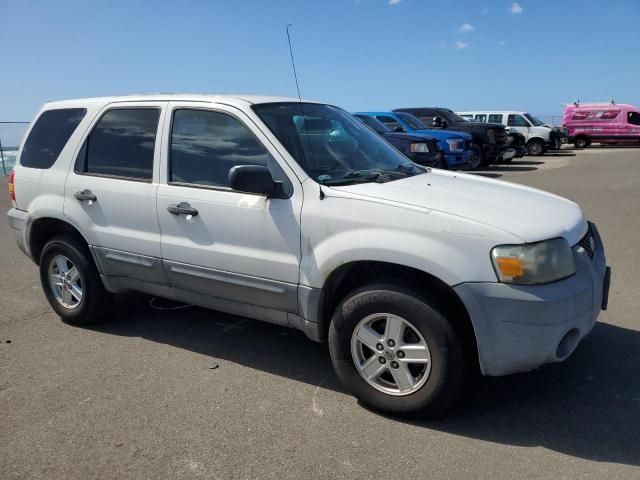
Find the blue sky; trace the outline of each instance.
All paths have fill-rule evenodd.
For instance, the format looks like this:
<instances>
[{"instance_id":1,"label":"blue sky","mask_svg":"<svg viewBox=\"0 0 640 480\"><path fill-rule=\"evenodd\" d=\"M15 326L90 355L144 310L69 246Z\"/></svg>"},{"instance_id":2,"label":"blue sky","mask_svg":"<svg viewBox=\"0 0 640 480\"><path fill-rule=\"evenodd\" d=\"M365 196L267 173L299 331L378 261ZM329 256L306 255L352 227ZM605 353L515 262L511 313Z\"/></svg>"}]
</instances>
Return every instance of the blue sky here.
<instances>
[{"instance_id":1,"label":"blue sky","mask_svg":"<svg viewBox=\"0 0 640 480\"><path fill-rule=\"evenodd\" d=\"M640 105L640 1L530 0L511 1L493 0L319 0L135 1L64 1L0 0L0 120L29 120L42 103L51 99L148 92L232 92L295 95L284 26L291 22L294 47L303 96L326 101L351 110L387 109L400 106L437 105L460 109L501 109L526 110L539 115L561 114L563 102L610 99Z\"/></svg>"}]
</instances>

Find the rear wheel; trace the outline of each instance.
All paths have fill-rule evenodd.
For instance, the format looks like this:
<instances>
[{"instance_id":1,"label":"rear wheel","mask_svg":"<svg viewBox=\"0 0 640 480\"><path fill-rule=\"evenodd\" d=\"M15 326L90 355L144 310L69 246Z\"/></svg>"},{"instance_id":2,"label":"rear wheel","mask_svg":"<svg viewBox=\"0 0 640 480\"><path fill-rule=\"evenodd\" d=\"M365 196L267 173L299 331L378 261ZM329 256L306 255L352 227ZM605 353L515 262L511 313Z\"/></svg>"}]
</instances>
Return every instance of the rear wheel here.
<instances>
[{"instance_id":1,"label":"rear wheel","mask_svg":"<svg viewBox=\"0 0 640 480\"><path fill-rule=\"evenodd\" d=\"M455 330L443 313L413 292L391 285L373 285L354 291L346 297L336 310L329 330L329 345L333 364L339 377L347 388L361 401L383 412L398 415L426 417L436 415L452 403L461 392L467 372L462 343Z\"/></svg>"},{"instance_id":2,"label":"rear wheel","mask_svg":"<svg viewBox=\"0 0 640 480\"><path fill-rule=\"evenodd\" d=\"M102 318L107 310L111 295L105 290L90 253L86 245L75 236L70 234L62 234L51 239L44 247L40 259L40 276L43 290L48 301L53 309L65 322L76 325L82 325L92 323Z\"/></svg>"},{"instance_id":3,"label":"rear wheel","mask_svg":"<svg viewBox=\"0 0 640 480\"><path fill-rule=\"evenodd\" d=\"M544 144L543 140L535 139L530 141L527 145L527 153L532 156L538 156L543 154L544 152Z\"/></svg>"},{"instance_id":4,"label":"rear wheel","mask_svg":"<svg viewBox=\"0 0 640 480\"><path fill-rule=\"evenodd\" d=\"M574 139L574 145L575 147L580 149L587 148L590 144L591 143L588 137L584 136L579 136Z\"/></svg>"}]
</instances>

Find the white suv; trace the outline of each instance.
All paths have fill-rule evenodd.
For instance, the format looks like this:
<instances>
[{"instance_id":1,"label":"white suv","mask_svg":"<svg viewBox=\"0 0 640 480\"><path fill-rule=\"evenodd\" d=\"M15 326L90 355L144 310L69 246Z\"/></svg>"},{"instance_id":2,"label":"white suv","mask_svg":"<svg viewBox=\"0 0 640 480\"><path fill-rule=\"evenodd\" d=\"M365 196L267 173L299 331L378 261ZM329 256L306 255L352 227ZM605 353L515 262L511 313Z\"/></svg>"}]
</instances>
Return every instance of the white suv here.
<instances>
[{"instance_id":1,"label":"white suv","mask_svg":"<svg viewBox=\"0 0 640 480\"><path fill-rule=\"evenodd\" d=\"M328 341L333 364L343 383L361 400L388 413L429 415L440 412L457 397L474 367L486 375L503 375L566 359L592 327L606 302L609 276L600 235L574 202L535 189L460 173L424 168L412 163L391 145L341 108L283 98L246 96L156 95L51 102L42 107L23 144L9 185L14 207L7 213L20 247L39 267L44 292L52 308L66 322L82 325L105 317L112 294L133 290L301 329L311 340Z\"/></svg>"}]
</instances>

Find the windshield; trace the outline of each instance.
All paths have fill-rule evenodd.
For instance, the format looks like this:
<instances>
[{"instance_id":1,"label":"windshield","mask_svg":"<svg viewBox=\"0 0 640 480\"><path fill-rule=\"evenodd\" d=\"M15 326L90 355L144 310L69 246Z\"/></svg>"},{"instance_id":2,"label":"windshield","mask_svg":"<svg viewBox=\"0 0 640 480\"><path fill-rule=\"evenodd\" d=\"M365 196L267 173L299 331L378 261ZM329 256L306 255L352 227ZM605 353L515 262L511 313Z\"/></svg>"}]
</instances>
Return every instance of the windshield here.
<instances>
[{"instance_id":1,"label":"windshield","mask_svg":"<svg viewBox=\"0 0 640 480\"><path fill-rule=\"evenodd\" d=\"M373 117L366 115L354 115L354 116L376 132L380 134L390 133L393 131L379 120Z\"/></svg>"},{"instance_id":2,"label":"windshield","mask_svg":"<svg viewBox=\"0 0 640 480\"><path fill-rule=\"evenodd\" d=\"M414 130L424 130L429 128L422 121L410 114L402 112L396 114L407 124Z\"/></svg>"},{"instance_id":3,"label":"windshield","mask_svg":"<svg viewBox=\"0 0 640 480\"><path fill-rule=\"evenodd\" d=\"M454 112L448 109L447 109L442 108L437 110L439 115L445 118L447 121L452 122L465 122L469 121L469 119L461 117Z\"/></svg>"},{"instance_id":4,"label":"windshield","mask_svg":"<svg viewBox=\"0 0 640 480\"><path fill-rule=\"evenodd\" d=\"M544 126L545 124L535 117L528 113L525 113L524 116L535 126Z\"/></svg>"},{"instance_id":5,"label":"windshield","mask_svg":"<svg viewBox=\"0 0 640 480\"><path fill-rule=\"evenodd\" d=\"M336 107L326 105L309 103L288 103L277 103L259 104L251 107L310 177L323 184L342 184L366 181L388 181L425 172L423 168L410 162L406 157L376 133L346 112Z\"/></svg>"}]
</instances>

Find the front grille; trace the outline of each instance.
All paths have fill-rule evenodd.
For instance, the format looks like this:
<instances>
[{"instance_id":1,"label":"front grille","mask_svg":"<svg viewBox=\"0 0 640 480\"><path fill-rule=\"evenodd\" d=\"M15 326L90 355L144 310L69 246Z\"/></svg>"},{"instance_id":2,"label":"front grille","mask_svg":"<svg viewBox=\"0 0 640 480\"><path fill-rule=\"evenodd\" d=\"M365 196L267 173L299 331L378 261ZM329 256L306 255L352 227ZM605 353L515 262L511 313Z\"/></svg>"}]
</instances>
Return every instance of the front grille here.
<instances>
[{"instance_id":1,"label":"front grille","mask_svg":"<svg viewBox=\"0 0 640 480\"><path fill-rule=\"evenodd\" d=\"M594 258L595 248L595 239L593 233L592 225L589 221L588 225L588 229L586 233L582 239L577 244L584 249L592 260Z\"/></svg>"}]
</instances>

